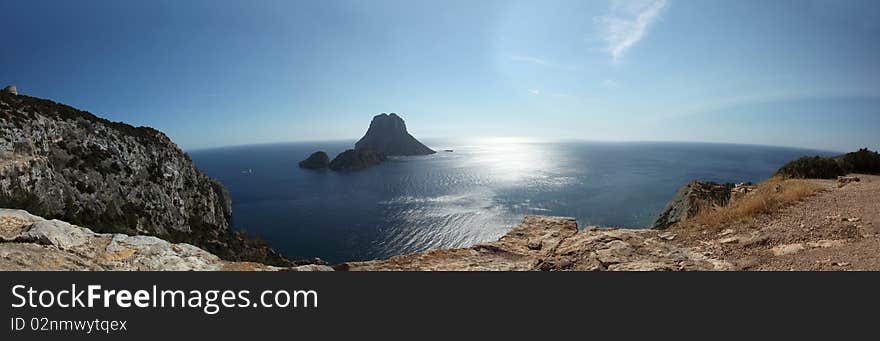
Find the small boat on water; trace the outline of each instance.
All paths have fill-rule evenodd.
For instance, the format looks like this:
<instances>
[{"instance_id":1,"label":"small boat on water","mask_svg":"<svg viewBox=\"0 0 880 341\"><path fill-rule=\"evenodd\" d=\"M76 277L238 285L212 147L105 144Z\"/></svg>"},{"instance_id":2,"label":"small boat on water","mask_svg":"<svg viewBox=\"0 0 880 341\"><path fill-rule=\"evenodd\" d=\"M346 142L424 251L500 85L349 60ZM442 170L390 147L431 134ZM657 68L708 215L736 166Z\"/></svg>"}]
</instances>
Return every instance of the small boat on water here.
<instances>
[{"instance_id":1,"label":"small boat on water","mask_svg":"<svg viewBox=\"0 0 880 341\"><path fill-rule=\"evenodd\" d=\"M252 169L245 169L247 170L242 170L241 173L244 174L248 175L253 174L253 173Z\"/></svg>"}]
</instances>

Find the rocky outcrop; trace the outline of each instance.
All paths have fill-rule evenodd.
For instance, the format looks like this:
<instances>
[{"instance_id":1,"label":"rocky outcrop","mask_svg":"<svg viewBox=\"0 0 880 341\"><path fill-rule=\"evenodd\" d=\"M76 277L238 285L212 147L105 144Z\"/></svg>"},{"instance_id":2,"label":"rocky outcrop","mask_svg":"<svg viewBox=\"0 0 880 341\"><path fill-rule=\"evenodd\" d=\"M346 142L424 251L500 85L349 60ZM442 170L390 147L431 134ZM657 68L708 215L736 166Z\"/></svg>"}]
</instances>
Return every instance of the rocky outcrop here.
<instances>
[{"instance_id":1,"label":"rocky outcrop","mask_svg":"<svg viewBox=\"0 0 880 341\"><path fill-rule=\"evenodd\" d=\"M345 263L337 266L337 270L360 271L559 271L564 270L587 271L721 270L730 269L730 264L689 249L677 247L668 240L675 237L655 230L636 230L605 228L588 228L579 232L574 218L561 217L527 216L522 223L497 241L462 249L438 250L394 257L384 260Z\"/></svg>"},{"instance_id":2,"label":"rocky outcrop","mask_svg":"<svg viewBox=\"0 0 880 341\"><path fill-rule=\"evenodd\" d=\"M223 185L201 173L187 156L163 133L149 127L136 127L103 119L84 111L42 99L2 92L0 96L0 207L25 209L35 214L49 218L57 218L101 232L152 235L173 241L190 243L208 250L228 260L249 260L284 265L288 262L265 244L247 240L230 230L231 200Z\"/></svg>"},{"instance_id":3,"label":"rocky outcrop","mask_svg":"<svg viewBox=\"0 0 880 341\"><path fill-rule=\"evenodd\" d=\"M361 170L386 160L386 156L405 156L433 154L435 152L417 140L407 132L406 126L402 118L393 113L389 115L383 113L374 117L366 134L355 144L355 148L347 150L341 153L325 166L323 161L327 159L326 153L318 151L299 163L300 168L317 169L328 167L335 171L350 171Z\"/></svg>"},{"instance_id":4,"label":"rocky outcrop","mask_svg":"<svg viewBox=\"0 0 880 341\"><path fill-rule=\"evenodd\" d=\"M746 191L742 188L739 188L732 183L722 184L706 181L692 181L679 189L673 198L666 206L653 226L654 229L665 229L673 225L686 220L695 216L699 213L701 209L712 207L722 207L728 204L733 191Z\"/></svg>"},{"instance_id":5,"label":"rocky outcrop","mask_svg":"<svg viewBox=\"0 0 880 341\"><path fill-rule=\"evenodd\" d=\"M374 116L371 122L368 130L364 136L356 143L355 149L368 149L389 156L405 156L434 154L435 152L420 142L408 133L405 123L402 118L394 113L388 114L383 114Z\"/></svg>"},{"instance_id":6,"label":"rocky outcrop","mask_svg":"<svg viewBox=\"0 0 880 341\"><path fill-rule=\"evenodd\" d=\"M858 177L854 176L838 176L837 179L837 186L839 187L843 187L848 184L851 183L859 182L862 180Z\"/></svg>"},{"instance_id":7,"label":"rocky outcrop","mask_svg":"<svg viewBox=\"0 0 880 341\"><path fill-rule=\"evenodd\" d=\"M0 270L100 270L143 271L272 271L279 270L302 271L325 271L333 269L323 265L307 265L284 268L249 262L236 262L224 261L217 256L192 245L182 243L176 244L151 236L133 236L122 234L102 234L58 220L47 220L20 210L0 209Z\"/></svg>"},{"instance_id":8,"label":"rocky outcrop","mask_svg":"<svg viewBox=\"0 0 880 341\"><path fill-rule=\"evenodd\" d=\"M373 165L379 164L386 159L384 155L368 149L351 149L339 154L329 165L329 169L336 171L352 171L361 170Z\"/></svg>"},{"instance_id":9,"label":"rocky outcrop","mask_svg":"<svg viewBox=\"0 0 880 341\"><path fill-rule=\"evenodd\" d=\"M2 92L14 95L16 95L18 94L17 89L15 85L10 85L3 88Z\"/></svg>"},{"instance_id":10,"label":"rocky outcrop","mask_svg":"<svg viewBox=\"0 0 880 341\"><path fill-rule=\"evenodd\" d=\"M306 159L299 162L299 167L307 169L324 169L329 167L330 163L329 157L325 151L319 151L312 154Z\"/></svg>"}]
</instances>

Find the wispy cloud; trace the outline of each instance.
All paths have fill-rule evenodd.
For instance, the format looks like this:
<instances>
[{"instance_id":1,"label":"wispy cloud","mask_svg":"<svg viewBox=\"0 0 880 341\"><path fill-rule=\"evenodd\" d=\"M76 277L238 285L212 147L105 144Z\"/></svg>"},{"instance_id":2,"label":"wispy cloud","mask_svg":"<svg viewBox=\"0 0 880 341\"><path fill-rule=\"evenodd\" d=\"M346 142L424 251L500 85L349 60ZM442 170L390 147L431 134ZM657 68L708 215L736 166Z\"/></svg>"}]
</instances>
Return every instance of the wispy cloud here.
<instances>
[{"instance_id":1,"label":"wispy cloud","mask_svg":"<svg viewBox=\"0 0 880 341\"><path fill-rule=\"evenodd\" d=\"M668 0L613 0L608 13L600 17L594 18L595 22L600 25L601 33L606 46L603 50L611 56L613 62L619 62L627 50L631 48L644 38L651 26L657 21L668 4Z\"/></svg>"},{"instance_id":2,"label":"wispy cloud","mask_svg":"<svg viewBox=\"0 0 880 341\"><path fill-rule=\"evenodd\" d=\"M565 93L554 93L550 95L554 98L561 99L572 99L573 97L572 95Z\"/></svg>"},{"instance_id":3,"label":"wispy cloud","mask_svg":"<svg viewBox=\"0 0 880 341\"><path fill-rule=\"evenodd\" d=\"M601 82L601 86L608 89L616 89L621 87L620 83L614 79L605 79Z\"/></svg>"},{"instance_id":4,"label":"wispy cloud","mask_svg":"<svg viewBox=\"0 0 880 341\"><path fill-rule=\"evenodd\" d=\"M578 71L582 70L582 67L575 65L569 65L553 63L541 58L529 56L518 55L509 56L511 61L518 62L527 63L542 66L565 70L570 71Z\"/></svg>"},{"instance_id":5,"label":"wispy cloud","mask_svg":"<svg viewBox=\"0 0 880 341\"><path fill-rule=\"evenodd\" d=\"M528 89L527 91L532 95L536 96L540 96L550 98L561 100L567 100L578 99L579 97L568 93L560 92L546 92L539 89ZM579 98L581 99L586 99L588 98Z\"/></svg>"}]
</instances>

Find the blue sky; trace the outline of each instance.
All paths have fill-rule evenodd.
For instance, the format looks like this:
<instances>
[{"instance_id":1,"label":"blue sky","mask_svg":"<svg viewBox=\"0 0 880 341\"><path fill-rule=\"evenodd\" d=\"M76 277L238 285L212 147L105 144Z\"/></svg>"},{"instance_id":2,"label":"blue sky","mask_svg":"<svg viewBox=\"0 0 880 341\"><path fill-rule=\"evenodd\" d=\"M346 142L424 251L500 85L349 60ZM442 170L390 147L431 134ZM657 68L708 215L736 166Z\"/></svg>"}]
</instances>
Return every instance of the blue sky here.
<instances>
[{"instance_id":1,"label":"blue sky","mask_svg":"<svg viewBox=\"0 0 880 341\"><path fill-rule=\"evenodd\" d=\"M622 141L701 141L765 144L844 150L865 146L880 150L880 1L786 0L764 1L708 1L658 0L608 1L360 1L93 1L71 2L34 0L0 2L4 34L0 36L0 82L16 84L21 92L66 103L114 120L160 128L185 149L242 144L310 140L353 139L362 135L374 113L400 112L417 138L504 137Z\"/></svg>"}]
</instances>

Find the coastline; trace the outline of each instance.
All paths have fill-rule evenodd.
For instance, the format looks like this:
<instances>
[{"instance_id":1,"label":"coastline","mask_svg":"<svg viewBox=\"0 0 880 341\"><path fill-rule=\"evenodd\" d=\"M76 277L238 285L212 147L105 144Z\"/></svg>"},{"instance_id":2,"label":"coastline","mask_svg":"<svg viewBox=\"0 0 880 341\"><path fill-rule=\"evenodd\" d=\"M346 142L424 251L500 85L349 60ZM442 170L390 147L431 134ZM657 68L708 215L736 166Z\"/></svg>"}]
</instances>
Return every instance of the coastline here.
<instances>
[{"instance_id":1,"label":"coastline","mask_svg":"<svg viewBox=\"0 0 880 341\"><path fill-rule=\"evenodd\" d=\"M880 255L862 252L875 249L880 243L880 204L866 199L880 195L880 176L857 175L862 181L842 186L831 180L804 180L822 187L821 191L774 212L757 216L753 219L714 226L679 224L663 230L637 230L592 226L579 230L574 218L541 216L529 216L499 240L466 248L436 250L392 257L387 259L361 262L345 262L332 268L322 265L275 267L256 263L223 261L208 252L187 244L172 244L155 237L100 234L56 220L50 221L16 210L0 210L0 229L3 239L0 249L4 262L2 270L97 270L296 271L545 271L713 271L740 270L880 270Z\"/></svg>"}]
</instances>

